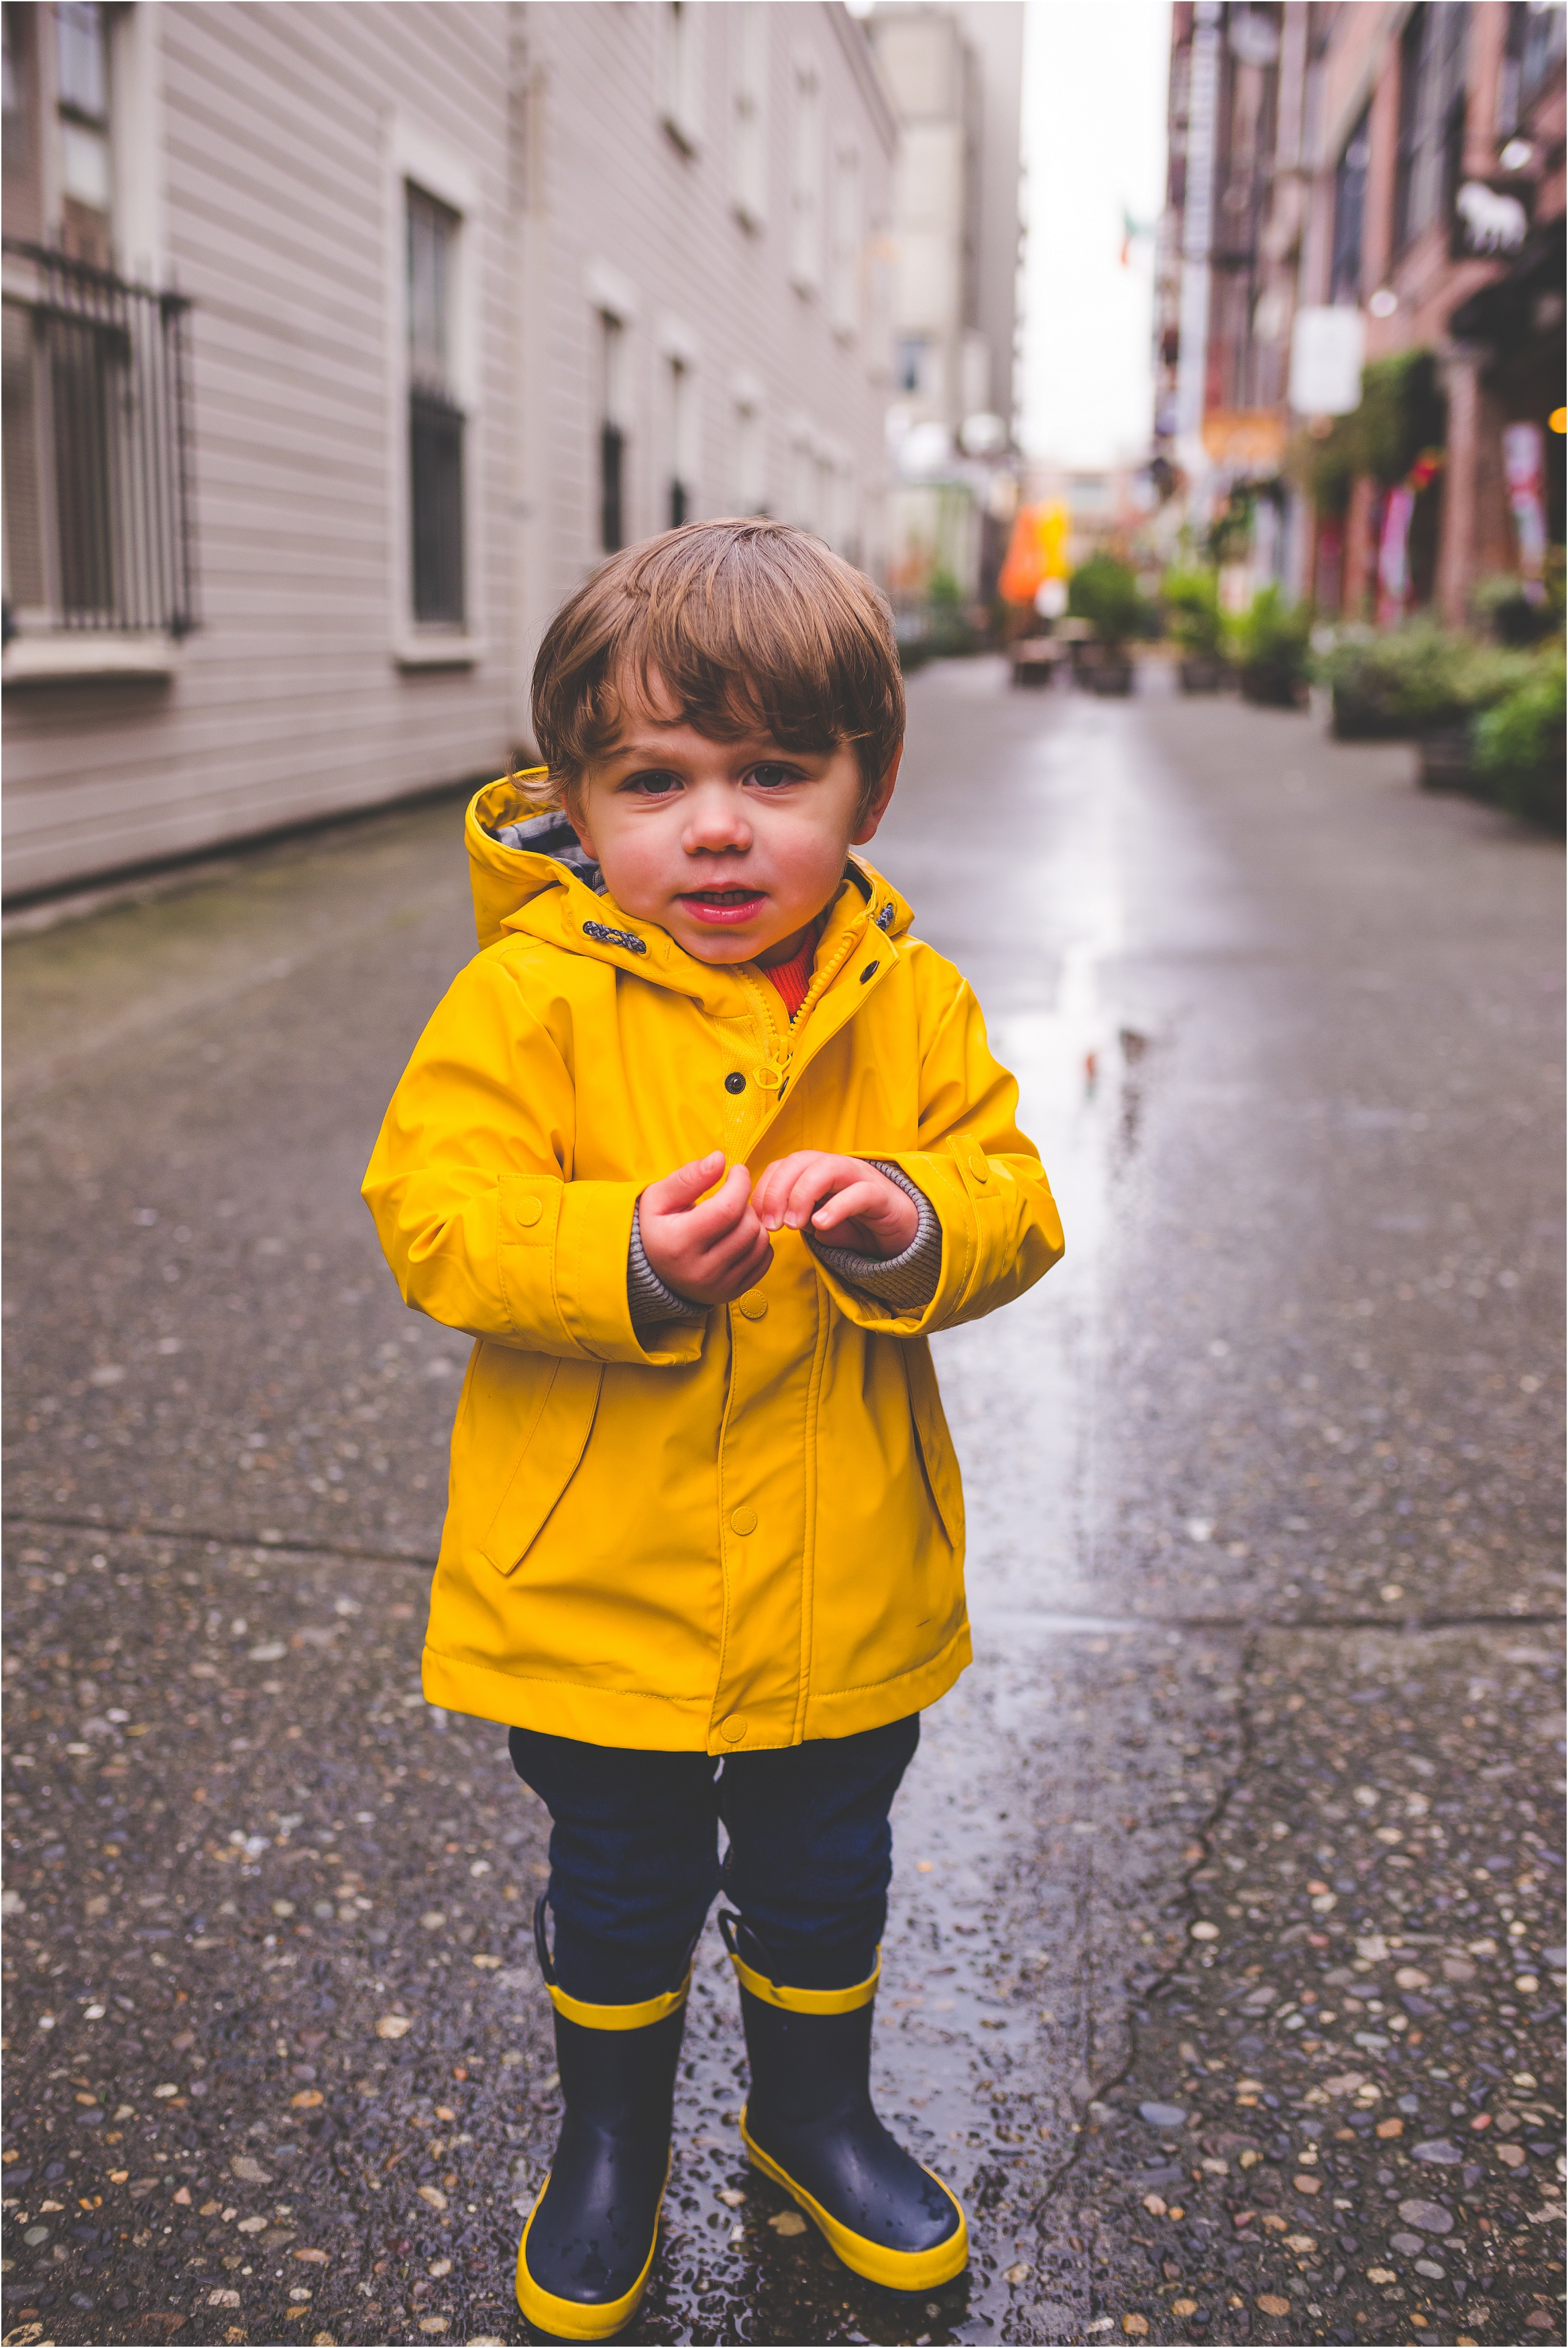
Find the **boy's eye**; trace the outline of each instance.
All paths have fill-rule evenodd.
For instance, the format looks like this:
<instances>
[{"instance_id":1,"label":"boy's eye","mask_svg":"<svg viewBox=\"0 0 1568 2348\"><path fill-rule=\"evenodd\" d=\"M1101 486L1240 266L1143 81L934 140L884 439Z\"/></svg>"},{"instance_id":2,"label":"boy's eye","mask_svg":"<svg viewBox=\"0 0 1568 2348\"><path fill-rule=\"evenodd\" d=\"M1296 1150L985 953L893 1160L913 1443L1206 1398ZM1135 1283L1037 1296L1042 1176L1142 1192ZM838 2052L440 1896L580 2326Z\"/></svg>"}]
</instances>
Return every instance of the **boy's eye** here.
<instances>
[{"instance_id":1,"label":"boy's eye","mask_svg":"<svg viewBox=\"0 0 1568 2348\"><path fill-rule=\"evenodd\" d=\"M748 779L765 789L775 788L802 779L799 769L775 762L763 762L751 770Z\"/></svg>"},{"instance_id":2,"label":"boy's eye","mask_svg":"<svg viewBox=\"0 0 1568 2348\"><path fill-rule=\"evenodd\" d=\"M671 795L681 788L680 778L666 770L649 770L629 776L620 787L625 790L650 797L661 797Z\"/></svg>"}]
</instances>

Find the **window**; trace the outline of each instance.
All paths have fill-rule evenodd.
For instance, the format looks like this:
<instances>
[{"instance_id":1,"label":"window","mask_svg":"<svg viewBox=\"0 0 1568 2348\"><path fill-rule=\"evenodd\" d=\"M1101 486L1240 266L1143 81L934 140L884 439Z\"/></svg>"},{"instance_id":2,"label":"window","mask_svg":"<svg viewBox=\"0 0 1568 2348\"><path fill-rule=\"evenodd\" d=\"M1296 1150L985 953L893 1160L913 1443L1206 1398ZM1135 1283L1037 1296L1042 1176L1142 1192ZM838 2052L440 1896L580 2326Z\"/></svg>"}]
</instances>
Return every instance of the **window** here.
<instances>
[{"instance_id":1,"label":"window","mask_svg":"<svg viewBox=\"0 0 1568 2348\"><path fill-rule=\"evenodd\" d=\"M464 543L464 414L453 396L456 280L459 216L411 182L406 184L406 315L409 393L409 454L412 613L416 625L462 626L466 620Z\"/></svg>"},{"instance_id":2,"label":"window","mask_svg":"<svg viewBox=\"0 0 1568 2348\"><path fill-rule=\"evenodd\" d=\"M5 599L13 623L27 634L66 631L187 633L194 623L187 480L186 301L124 283L102 269L33 245L8 242L0 385L3 393Z\"/></svg>"},{"instance_id":3,"label":"window","mask_svg":"<svg viewBox=\"0 0 1568 2348\"><path fill-rule=\"evenodd\" d=\"M733 199L737 214L747 227L760 230L766 218L767 134L765 105L768 11L759 5L748 5L730 11L734 40L732 123Z\"/></svg>"},{"instance_id":4,"label":"window","mask_svg":"<svg viewBox=\"0 0 1568 2348\"><path fill-rule=\"evenodd\" d=\"M830 320L835 333L845 340L856 334L861 323L861 296L862 194L859 154L852 145L841 146L836 158L833 195L833 225L829 302Z\"/></svg>"},{"instance_id":5,"label":"window","mask_svg":"<svg viewBox=\"0 0 1568 2348\"><path fill-rule=\"evenodd\" d=\"M1500 78L1496 129L1501 134L1516 129L1553 74L1560 77L1568 28L1568 10L1560 0L1513 0L1510 9L1505 51Z\"/></svg>"},{"instance_id":6,"label":"window","mask_svg":"<svg viewBox=\"0 0 1568 2348\"><path fill-rule=\"evenodd\" d=\"M1329 298L1330 305L1358 305L1360 298L1366 188L1369 156L1369 109L1366 110L1352 131L1336 170Z\"/></svg>"},{"instance_id":7,"label":"window","mask_svg":"<svg viewBox=\"0 0 1568 2348\"><path fill-rule=\"evenodd\" d=\"M625 542L625 483L626 463L625 400L625 329L620 318L602 311L599 313L600 511L600 541L601 551L607 554L619 551Z\"/></svg>"},{"instance_id":8,"label":"window","mask_svg":"<svg viewBox=\"0 0 1568 2348\"><path fill-rule=\"evenodd\" d=\"M664 0L661 12L660 106L663 125L679 146L689 154L695 151L700 135L700 15L692 0Z\"/></svg>"},{"instance_id":9,"label":"window","mask_svg":"<svg viewBox=\"0 0 1568 2348\"><path fill-rule=\"evenodd\" d=\"M1430 0L1413 9L1400 36L1398 142L1394 190L1394 248L1399 252L1448 211L1461 156L1465 113L1464 65L1468 29L1469 0Z\"/></svg>"},{"instance_id":10,"label":"window","mask_svg":"<svg viewBox=\"0 0 1568 2348\"><path fill-rule=\"evenodd\" d=\"M3 11L4 38L4 105L3 135L0 139L0 166L4 178L4 217L8 234L42 245L46 235L40 153L39 25L36 10L21 8L7 0Z\"/></svg>"},{"instance_id":11,"label":"window","mask_svg":"<svg viewBox=\"0 0 1568 2348\"><path fill-rule=\"evenodd\" d=\"M668 507L668 525L673 529L694 518L697 464L696 406L692 367L686 359L679 355L669 358L669 386L671 462Z\"/></svg>"},{"instance_id":12,"label":"window","mask_svg":"<svg viewBox=\"0 0 1568 2348\"><path fill-rule=\"evenodd\" d=\"M105 9L90 0L60 0L54 11L56 32L62 249L71 257L107 270L111 265L111 161L109 130L109 74Z\"/></svg>"},{"instance_id":13,"label":"window","mask_svg":"<svg viewBox=\"0 0 1568 2348\"><path fill-rule=\"evenodd\" d=\"M798 290L810 294L819 290L822 277L824 136L822 93L815 67L799 61L795 67L791 186L791 275Z\"/></svg>"},{"instance_id":14,"label":"window","mask_svg":"<svg viewBox=\"0 0 1568 2348\"><path fill-rule=\"evenodd\" d=\"M755 394L748 392L738 395L734 411L734 511L739 514L764 514L767 510L767 496L764 429L760 400Z\"/></svg>"},{"instance_id":15,"label":"window","mask_svg":"<svg viewBox=\"0 0 1568 2348\"><path fill-rule=\"evenodd\" d=\"M897 388L906 395L918 396L925 390L929 347L927 338L921 335L906 335L899 339L897 350L896 378Z\"/></svg>"}]
</instances>

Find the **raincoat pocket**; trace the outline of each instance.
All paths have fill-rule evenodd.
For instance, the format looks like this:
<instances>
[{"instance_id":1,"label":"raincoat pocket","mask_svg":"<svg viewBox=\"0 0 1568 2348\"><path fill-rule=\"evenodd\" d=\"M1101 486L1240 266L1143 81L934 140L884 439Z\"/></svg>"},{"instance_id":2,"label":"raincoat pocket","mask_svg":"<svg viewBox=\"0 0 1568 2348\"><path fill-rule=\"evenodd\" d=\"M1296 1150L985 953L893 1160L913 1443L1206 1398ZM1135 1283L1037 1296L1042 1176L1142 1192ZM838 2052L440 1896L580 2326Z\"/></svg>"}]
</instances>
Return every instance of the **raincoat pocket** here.
<instances>
[{"instance_id":1,"label":"raincoat pocket","mask_svg":"<svg viewBox=\"0 0 1568 2348\"><path fill-rule=\"evenodd\" d=\"M962 1557L965 1537L965 1515L960 1475L956 1452L943 1410L938 1384L928 1344L923 1340L907 1342L902 1348L909 1393L911 1409L927 1482L955 1557Z\"/></svg>"},{"instance_id":2,"label":"raincoat pocket","mask_svg":"<svg viewBox=\"0 0 1568 2348\"><path fill-rule=\"evenodd\" d=\"M604 1370L600 1363L525 1355L531 1367L545 1372L536 1406L525 1430L499 1504L481 1545L484 1557L499 1574L508 1577L521 1561L577 1471L585 1452L597 1411Z\"/></svg>"}]
</instances>

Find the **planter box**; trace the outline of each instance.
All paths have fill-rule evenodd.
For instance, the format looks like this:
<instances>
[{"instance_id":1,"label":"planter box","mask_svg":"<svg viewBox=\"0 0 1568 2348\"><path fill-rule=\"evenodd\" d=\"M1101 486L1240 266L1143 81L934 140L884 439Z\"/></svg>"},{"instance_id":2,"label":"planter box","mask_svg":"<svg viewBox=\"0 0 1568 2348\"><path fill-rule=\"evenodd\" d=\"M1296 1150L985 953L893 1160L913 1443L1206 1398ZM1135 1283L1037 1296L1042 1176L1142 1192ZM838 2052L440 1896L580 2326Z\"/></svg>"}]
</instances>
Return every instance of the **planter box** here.
<instances>
[{"instance_id":1,"label":"planter box","mask_svg":"<svg viewBox=\"0 0 1568 2348\"><path fill-rule=\"evenodd\" d=\"M1134 669L1132 660L1116 657L1102 657L1089 668L1084 680L1094 694L1105 697L1128 697L1133 693Z\"/></svg>"},{"instance_id":2,"label":"planter box","mask_svg":"<svg viewBox=\"0 0 1568 2348\"><path fill-rule=\"evenodd\" d=\"M1563 756L1547 764L1487 778L1488 796L1502 809L1522 821L1561 836L1565 829L1565 777L1568 773Z\"/></svg>"},{"instance_id":3,"label":"planter box","mask_svg":"<svg viewBox=\"0 0 1568 2348\"><path fill-rule=\"evenodd\" d=\"M1059 669L1066 664L1065 649L1049 638L1032 638L1019 643L1012 648L1011 682L1016 686L1044 687L1051 685Z\"/></svg>"},{"instance_id":4,"label":"planter box","mask_svg":"<svg viewBox=\"0 0 1568 2348\"><path fill-rule=\"evenodd\" d=\"M1472 766L1471 728L1467 722L1423 730L1418 737L1419 777L1420 788L1430 790L1446 790L1484 795L1484 788Z\"/></svg>"},{"instance_id":5,"label":"planter box","mask_svg":"<svg viewBox=\"0 0 1568 2348\"><path fill-rule=\"evenodd\" d=\"M1339 740L1380 740L1406 738L1413 729L1381 695L1336 681L1331 689L1331 732Z\"/></svg>"},{"instance_id":6,"label":"planter box","mask_svg":"<svg viewBox=\"0 0 1568 2348\"><path fill-rule=\"evenodd\" d=\"M1303 705L1307 698L1307 689L1305 680L1296 675L1280 673L1266 667L1250 669L1243 667L1239 678L1240 690L1243 699L1255 705L1295 709Z\"/></svg>"},{"instance_id":7,"label":"planter box","mask_svg":"<svg viewBox=\"0 0 1568 2348\"><path fill-rule=\"evenodd\" d=\"M1181 691L1184 694L1214 693L1224 689L1231 680L1230 664L1218 656L1185 655L1179 660L1178 670Z\"/></svg>"}]
</instances>

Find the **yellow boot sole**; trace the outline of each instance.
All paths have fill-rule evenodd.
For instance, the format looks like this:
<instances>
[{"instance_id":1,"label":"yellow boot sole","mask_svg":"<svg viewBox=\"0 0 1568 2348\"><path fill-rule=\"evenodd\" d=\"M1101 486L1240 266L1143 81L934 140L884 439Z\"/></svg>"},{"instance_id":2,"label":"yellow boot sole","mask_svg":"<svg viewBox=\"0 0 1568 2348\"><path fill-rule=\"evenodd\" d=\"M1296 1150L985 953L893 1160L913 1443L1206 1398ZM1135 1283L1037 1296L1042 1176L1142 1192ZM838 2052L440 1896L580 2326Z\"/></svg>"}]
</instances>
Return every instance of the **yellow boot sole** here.
<instances>
[{"instance_id":1,"label":"yellow boot sole","mask_svg":"<svg viewBox=\"0 0 1568 2348\"><path fill-rule=\"evenodd\" d=\"M967 2220L956 2196L932 2170L925 2170L951 2203L959 2219L956 2233L927 2251L905 2252L887 2248L861 2236L833 2217L750 2137L743 2109L739 2126L752 2164L786 2191L819 2230L839 2260L854 2273L886 2288L911 2292L928 2291L954 2279L968 2265L969 2254Z\"/></svg>"}]
</instances>

